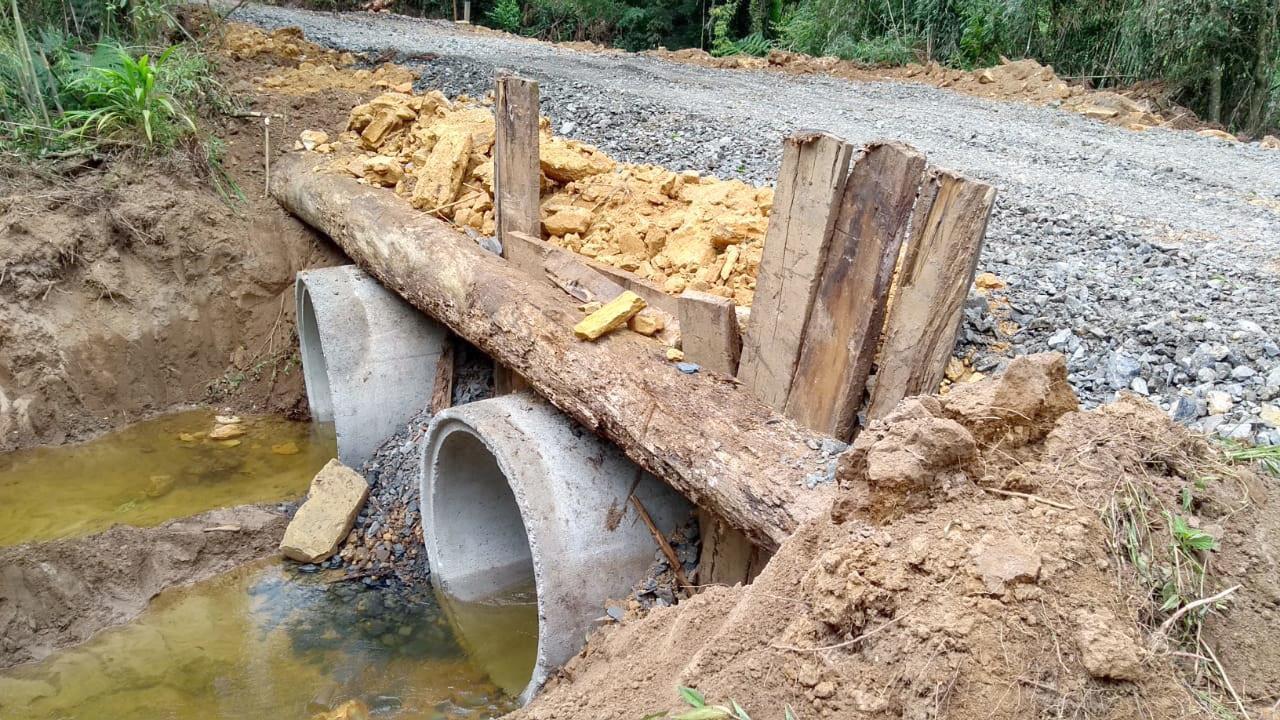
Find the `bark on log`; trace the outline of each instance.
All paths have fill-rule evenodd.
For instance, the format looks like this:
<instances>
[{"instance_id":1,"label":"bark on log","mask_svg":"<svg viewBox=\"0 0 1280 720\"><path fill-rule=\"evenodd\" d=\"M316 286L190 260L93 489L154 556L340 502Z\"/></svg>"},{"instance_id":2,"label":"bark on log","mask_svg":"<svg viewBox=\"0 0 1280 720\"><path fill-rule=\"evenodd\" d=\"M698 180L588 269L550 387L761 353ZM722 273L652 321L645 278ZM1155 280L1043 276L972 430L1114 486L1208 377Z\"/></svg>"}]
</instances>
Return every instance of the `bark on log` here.
<instances>
[{"instance_id":1,"label":"bark on log","mask_svg":"<svg viewBox=\"0 0 1280 720\"><path fill-rule=\"evenodd\" d=\"M571 300L545 284L533 281L511 263L486 251L442 221L416 211L392 193L362 185L351 178L315 171L320 160L297 154L282 161L272 193L286 209L333 239L351 258L390 289L526 379L536 391L585 426L612 441L634 461L742 531L757 545L772 550L801 523L827 511L835 490L830 484L808 489L802 479L819 466L821 437L775 412L731 380L711 373L683 374L665 360L664 345L650 338L623 330L592 344L575 339L571 329L581 316Z\"/></svg>"}]
</instances>

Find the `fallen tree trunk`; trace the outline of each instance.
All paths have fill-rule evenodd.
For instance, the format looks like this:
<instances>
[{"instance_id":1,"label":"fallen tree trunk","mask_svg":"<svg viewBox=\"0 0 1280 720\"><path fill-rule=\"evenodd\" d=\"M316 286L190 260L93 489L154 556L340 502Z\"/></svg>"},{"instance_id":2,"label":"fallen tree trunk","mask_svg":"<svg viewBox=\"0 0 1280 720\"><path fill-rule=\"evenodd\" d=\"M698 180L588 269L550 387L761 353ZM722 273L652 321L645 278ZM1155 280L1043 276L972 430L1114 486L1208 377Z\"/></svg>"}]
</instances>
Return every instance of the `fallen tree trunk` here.
<instances>
[{"instance_id":1,"label":"fallen tree trunk","mask_svg":"<svg viewBox=\"0 0 1280 720\"><path fill-rule=\"evenodd\" d=\"M683 374L665 359L665 347L653 339L623 330L592 343L576 340L571 329L582 316L571 299L549 286L534 282L509 261L486 251L442 221L415 210L392 193L363 185L348 177L316 171L318 159L294 155L280 164L271 191L286 209L333 239L351 258L390 289L526 379L535 390L585 426L611 440L635 462L661 478L695 502L743 531L754 543L772 550L802 522L827 511L834 493L831 482L805 482L812 475L826 478L830 460L821 437L772 410L728 377L710 372Z\"/></svg>"}]
</instances>

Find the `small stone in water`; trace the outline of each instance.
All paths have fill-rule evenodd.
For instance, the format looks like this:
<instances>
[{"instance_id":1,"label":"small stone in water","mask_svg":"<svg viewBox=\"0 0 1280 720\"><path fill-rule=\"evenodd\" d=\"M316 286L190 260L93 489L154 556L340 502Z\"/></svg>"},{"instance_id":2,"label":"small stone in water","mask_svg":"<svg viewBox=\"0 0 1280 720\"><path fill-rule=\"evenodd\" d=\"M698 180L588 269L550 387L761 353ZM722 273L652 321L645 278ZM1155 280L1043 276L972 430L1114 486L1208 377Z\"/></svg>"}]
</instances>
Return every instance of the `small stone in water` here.
<instances>
[{"instance_id":1,"label":"small stone in water","mask_svg":"<svg viewBox=\"0 0 1280 720\"><path fill-rule=\"evenodd\" d=\"M272 445L271 450L273 454L288 456L298 454L300 450L296 443L291 441L279 444Z\"/></svg>"}]
</instances>

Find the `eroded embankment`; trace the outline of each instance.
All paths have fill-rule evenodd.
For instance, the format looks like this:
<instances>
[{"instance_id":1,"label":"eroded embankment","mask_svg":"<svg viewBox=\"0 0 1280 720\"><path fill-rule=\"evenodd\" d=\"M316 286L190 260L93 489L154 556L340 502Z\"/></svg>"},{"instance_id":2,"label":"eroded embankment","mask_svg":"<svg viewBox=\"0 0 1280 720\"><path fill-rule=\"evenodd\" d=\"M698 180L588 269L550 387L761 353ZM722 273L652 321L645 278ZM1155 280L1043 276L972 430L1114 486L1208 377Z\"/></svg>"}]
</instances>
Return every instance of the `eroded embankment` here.
<instances>
[{"instance_id":1,"label":"eroded embankment","mask_svg":"<svg viewBox=\"0 0 1280 720\"><path fill-rule=\"evenodd\" d=\"M842 468L842 494L828 517L802 527L750 587L712 588L677 606L605 627L537 700L515 718L623 718L677 708L676 685L694 686L712 702L735 700L753 716L780 717L787 705L800 717L1013 718L1066 716L1175 718L1205 715L1212 701L1234 706L1223 672L1245 706L1269 707L1280 684L1280 653L1263 641L1280 626L1273 599L1280 573L1265 547L1274 547L1280 520L1263 484L1247 471L1223 466L1213 450L1144 401L1130 396L1093 412L1079 412L1056 355L1017 360L1000 380L955 388L947 397L911 399L860 435ZM1241 584L1200 623L1210 604L1175 617L1175 608ZM1214 551L1187 539L1211 537Z\"/></svg>"},{"instance_id":2,"label":"eroded embankment","mask_svg":"<svg viewBox=\"0 0 1280 720\"><path fill-rule=\"evenodd\" d=\"M167 588L207 579L276 552L288 518L274 506L249 505L215 510L146 529L121 525L91 536L0 548L0 668L42 659L57 649L80 643L102 629L136 619L152 598Z\"/></svg>"}]
</instances>

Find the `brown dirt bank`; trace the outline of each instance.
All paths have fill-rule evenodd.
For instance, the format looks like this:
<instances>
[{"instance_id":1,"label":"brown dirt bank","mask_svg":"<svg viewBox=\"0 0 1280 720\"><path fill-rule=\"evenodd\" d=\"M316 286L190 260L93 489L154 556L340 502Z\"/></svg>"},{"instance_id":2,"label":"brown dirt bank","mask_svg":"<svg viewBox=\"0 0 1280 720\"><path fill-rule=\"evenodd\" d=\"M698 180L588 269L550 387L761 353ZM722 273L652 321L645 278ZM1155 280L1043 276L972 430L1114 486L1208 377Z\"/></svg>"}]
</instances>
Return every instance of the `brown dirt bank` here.
<instances>
[{"instance_id":1,"label":"brown dirt bank","mask_svg":"<svg viewBox=\"0 0 1280 720\"><path fill-rule=\"evenodd\" d=\"M1280 519L1269 489L1248 471L1224 466L1210 448L1146 402L1129 396L1093 412L1078 412L1059 356L1035 356L1015 362L1001 379L955 388L945 397L907 400L892 416L863 432L840 470L842 493L829 518L805 526L788 541L752 586L710 589L679 605L604 627L531 706L513 715L517 719L632 718L681 709L676 686L695 686L713 703L736 701L755 718L781 718L788 705L798 718L1032 718L1036 717L1171 718L1211 716L1212 702L1238 710L1211 658L1216 655L1243 704L1254 713L1273 706L1280 683L1280 650L1271 642L1280 626L1274 589L1280 579L1273 550ZM1171 560L1173 517L1213 536L1218 549L1180 556L1180 569ZM1174 608L1242 583L1223 603L1195 608L1161 628L1176 611L1159 609L1167 591L1182 593ZM1202 581L1188 571L1188 559L1209 568ZM1208 612L1205 627L1186 622Z\"/></svg>"},{"instance_id":2,"label":"brown dirt bank","mask_svg":"<svg viewBox=\"0 0 1280 720\"><path fill-rule=\"evenodd\" d=\"M306 414L293 330L292 284L297 270L342 262L340 253L265 197L263 120L209 113L203 128L225 142L224 169L243 192L244 200L225 201L215 190L201 164L178 154L170 158L115 157L104 160L65 161L61 166L33 169L25 162L0 162L0 452L29 445L74 440L183 405L211 402L241 410ZM372 94L332 89L302 97L263 91L254 78L308 61L309 43L289 37L250 52L238 45L219 58L216 79L249 110L273 115L271 155L287 153L301 129L341 124L349 107Z\"/></svg>"},{"instance_id":3,"label":"brown dirt bank","mask_svg":"<svg viewBox=\"0 0 1280 720\"><path fill-rule=\"evenodd\" d=\"M81 643L100 630L132 620L144 610L151 599L165 589L203 580L275 553L288 519L271 505L252 505L221 509L147 528L119 525L99 534L44 543L0 548L0 668L40 660L59 648Z\"/></svg>"}]
</instances>

